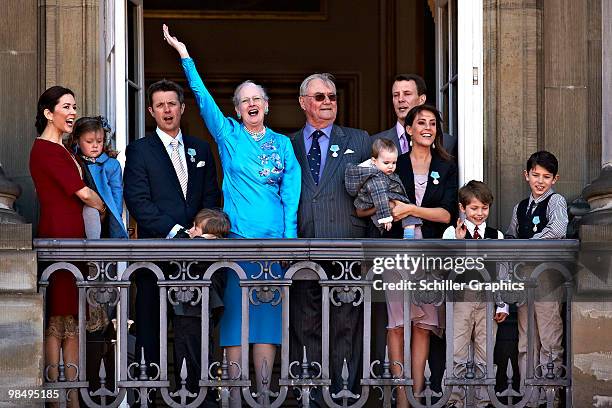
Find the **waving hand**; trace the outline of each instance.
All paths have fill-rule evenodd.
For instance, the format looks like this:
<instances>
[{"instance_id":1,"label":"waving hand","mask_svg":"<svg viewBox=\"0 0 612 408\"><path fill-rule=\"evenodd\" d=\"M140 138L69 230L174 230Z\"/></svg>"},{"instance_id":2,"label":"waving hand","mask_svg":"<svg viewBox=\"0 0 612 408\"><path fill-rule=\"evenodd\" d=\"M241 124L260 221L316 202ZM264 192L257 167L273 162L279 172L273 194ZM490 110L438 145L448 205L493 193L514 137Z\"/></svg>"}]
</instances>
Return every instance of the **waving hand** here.
<instances>
[{"instance_id":1,"label":"waving hand","mask_svg":"<svg viewBox=\"0 0 612 408\"><path fill-rule=\"evenodd\" d=\"M179 54L181 58L189 58L189 54L186 47L184 43L180 42L176 37L170 35L168 27L166 24L163 24L163 35L166 42L175 49L176 49Z\"/></svg>"}]
</instances>

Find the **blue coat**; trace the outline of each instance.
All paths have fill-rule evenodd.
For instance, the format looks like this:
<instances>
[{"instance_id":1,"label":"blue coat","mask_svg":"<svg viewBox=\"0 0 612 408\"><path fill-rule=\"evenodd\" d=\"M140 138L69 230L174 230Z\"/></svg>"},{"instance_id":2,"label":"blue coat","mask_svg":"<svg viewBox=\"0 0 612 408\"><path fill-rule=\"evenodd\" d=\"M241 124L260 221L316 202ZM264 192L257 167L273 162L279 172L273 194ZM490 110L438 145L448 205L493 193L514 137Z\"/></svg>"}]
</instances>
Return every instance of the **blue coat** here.
<instances>
[{"instance_id":1,"label":"blue coat","mask_svg":"<svg viewBox=\"0 0 612 408\"><path fill-rule=\"evenodd\" d=\"M109 238L123 238L127 239L128 235L122 219L123 198L122 175L120 164L116 159L109 157L105 152L97 158L95 163L90 162L86 162L98 192L101 198L107 206L109 227Z\"/></svg>"}]
</instances>

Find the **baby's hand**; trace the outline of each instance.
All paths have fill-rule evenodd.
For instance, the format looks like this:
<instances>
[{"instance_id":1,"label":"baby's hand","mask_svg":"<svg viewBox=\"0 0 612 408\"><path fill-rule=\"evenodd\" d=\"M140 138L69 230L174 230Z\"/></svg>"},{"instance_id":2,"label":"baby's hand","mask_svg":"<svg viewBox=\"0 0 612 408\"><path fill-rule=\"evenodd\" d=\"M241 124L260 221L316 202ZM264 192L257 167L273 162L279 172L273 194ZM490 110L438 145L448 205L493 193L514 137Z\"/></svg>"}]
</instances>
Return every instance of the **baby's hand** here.
<instances>
[{"instance_id":1,"label":"baby's hand","mask_svg":"<svg viewBox=\"0 0 612 408\"><path fill-rule=\"evenodd\" d=\"M508 313L502 312L497 312L494 317L493 319L499 324L503 322L504 322L508 315Z\"/></svg>"},{"instance_id":2,"label":"baby's hand","mask_svg":"<svg viewBox=\"0 0 612 408\"><path fill-rule=\"evenodd\" d=\"M464 222L460 217L457 221L457 225L455 229L455 238L458 239L465 239L467 228L464 224Z\"/></svg>"},{"instance_id":3,"label":"baby's hand","mask_svg":"<svg viewBox=\"0 0 612 408\"><path fill-rule=\"evenodd\" d=\"M387 222L389 223L384 223L384 227L386 231L390 231L392 227L392 222Z\"/></svg>"},{"instance_id":4,"label":"baby's hand","mask_svg":"<svg viewBox=\"0 0 612 408\"><path fill-rule=\"evenodd\" d=\"M195 226L185 231L189 234L189 237L193 239L195 237L200 235L195 231Z\"/></svg>"}]
</instances>

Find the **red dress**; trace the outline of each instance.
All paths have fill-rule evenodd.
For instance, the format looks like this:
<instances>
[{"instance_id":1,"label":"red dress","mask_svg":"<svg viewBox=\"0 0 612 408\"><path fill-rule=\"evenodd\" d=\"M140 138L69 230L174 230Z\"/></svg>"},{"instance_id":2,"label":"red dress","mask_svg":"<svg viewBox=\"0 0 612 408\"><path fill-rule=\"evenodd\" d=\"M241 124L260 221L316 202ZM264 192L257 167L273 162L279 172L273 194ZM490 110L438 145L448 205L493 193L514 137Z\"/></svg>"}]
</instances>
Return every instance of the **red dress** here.
<instances>
[{"instance_id":1,"label":"red dress","mask_svg":"<svg viewBox=\"0 0 612 408\"><path fill-rule=\"evenodd\" d=\"M29 165L31 174L40 204L40 218L38 226L38 238L85 238L85 230L82 212L84 203L74 194L85 186L76 163L69 152L61 145L42 139L36 139L31 150ZM78 294L74 278L70 272L64 270L53 273L47 293L49 297L50 316L78 315Z\"/></svg>"}]
</instances>

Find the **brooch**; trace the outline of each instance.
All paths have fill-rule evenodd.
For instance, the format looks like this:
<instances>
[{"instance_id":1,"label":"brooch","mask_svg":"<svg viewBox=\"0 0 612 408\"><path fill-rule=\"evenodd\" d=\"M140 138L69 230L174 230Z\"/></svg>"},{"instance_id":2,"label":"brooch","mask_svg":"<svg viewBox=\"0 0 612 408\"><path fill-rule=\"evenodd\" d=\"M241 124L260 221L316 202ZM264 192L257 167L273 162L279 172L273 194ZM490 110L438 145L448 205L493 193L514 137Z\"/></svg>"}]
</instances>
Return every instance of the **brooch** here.
<instances>
[{"instance_id":1,"label":"brooch","mask_svg":"<svg viewBox=\"0 0 612 408\"><path fill-rule=\"evenodd\" d=\"M190 157L190 161L193 162L195 162L195 157L196 153L195 149L191 148L188 148L187 153Z\"/></svg>"},{"instance_id":2,"label":"brooch","mask_svg":"<svg viewBox=\"0 0 612 408\"><path fill-rule=\"evenodd\" d=\"M439 184L439 180L438 180L440 177L439 173L436 171L432 171L430 174L430 175L433 180L433 184L435 184L435 185Z\"/></svg>"},{"instance_id":3,"label":"brooch","mask_svg":"<svg viewBox=\"0 0 612 408\"><path fill-rule=\"evenodd\" d=\"M533 225L534 223L533 232L537 232L538 227L537 227L540 222L540 219L537 215L533 217L532 221Z\"/></svg>"},{"instance_id":4,"label":"brooch","mask_svg":"<svg viewBox=\"0 0 612 408\"><path fill-rule=\"evenodd\" d=\"M338 153L337 153L340 149L338 145L335 144L330 146L330 150L332 153L332 157L338 157Z\"/></svg>"}]
</instances>

